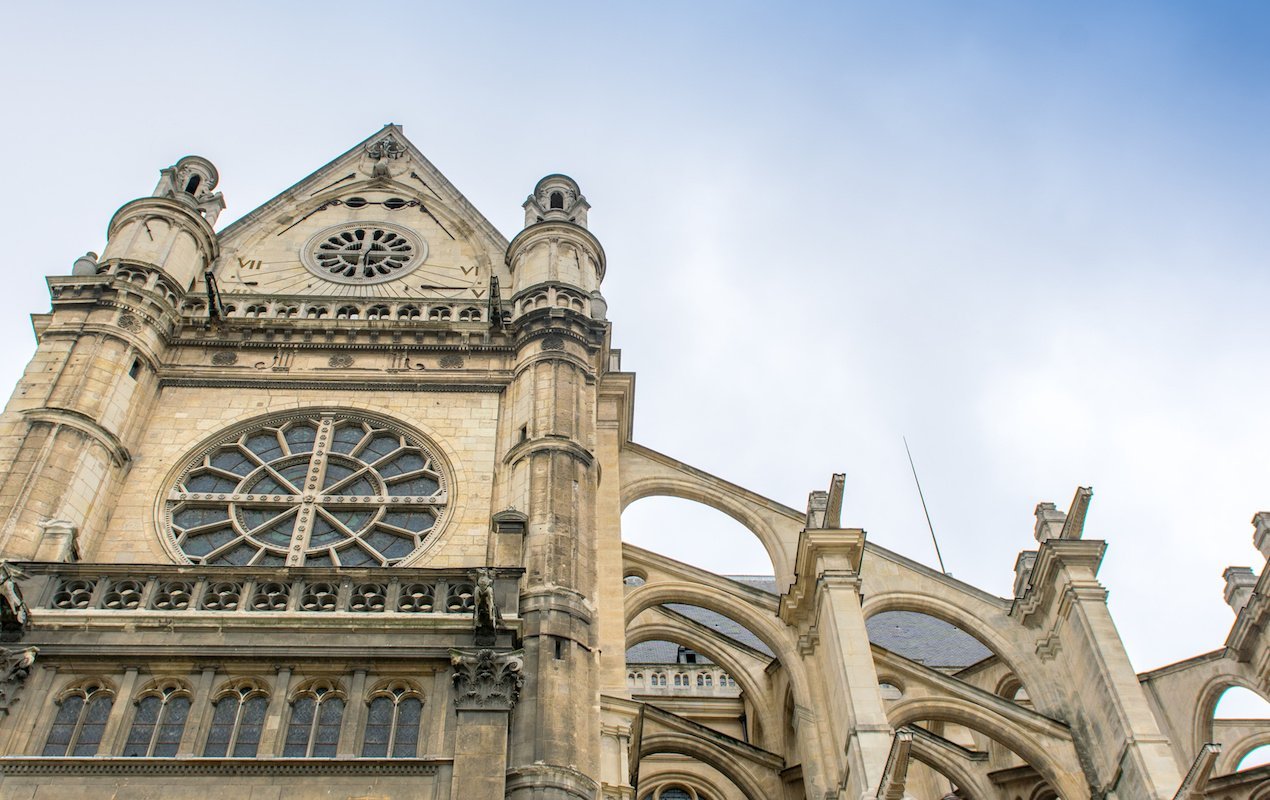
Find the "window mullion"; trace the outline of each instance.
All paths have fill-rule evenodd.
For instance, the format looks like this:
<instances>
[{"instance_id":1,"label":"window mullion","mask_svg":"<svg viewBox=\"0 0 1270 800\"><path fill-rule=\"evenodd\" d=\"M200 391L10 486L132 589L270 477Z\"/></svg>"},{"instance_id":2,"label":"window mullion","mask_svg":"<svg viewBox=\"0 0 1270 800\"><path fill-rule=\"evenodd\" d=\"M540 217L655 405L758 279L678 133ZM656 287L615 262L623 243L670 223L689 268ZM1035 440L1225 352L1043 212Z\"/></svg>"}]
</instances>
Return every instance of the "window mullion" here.
<instances>
[{"instance_id":1,"label":"window mullion","mask_svg":"<svg viewBox=\"0 0 1270 800\"><path fill-rule=\"evenodd\" d=\"M388 743L386 753L386 757L391 758L394 752L397 729L399 722L400 698L394 698L393 705L393 709L389 733Z\"/></svg>"},{"instance_id":2,"label":"window mullion","mask_svg":"<svg viewBox=\"0 0 1270 800\"><path fill-rule=\"evenodd\" d=\"M90 704L91 696L85 696L83 704L77 717L76 723L66 748L65 756L71 756L74 752L81 734L83 726L88 715L88 711Z\"/></svg>"},{"instance_id":3,"label":"window mullion","mask_svg":"<svg viewBox=\"0 0 1270 800\"><path fill-rule=\"evenodd\" d=\"M245 702L243 697L240 694L237 700L237 707L226 751L226 757L232 757L235 749L240 729L243 713L244 715Z\"/></svg>"},{"instance_id":4,"label":"window mullion","mask_svg":"<svg viewBox=\"0 0 1270 800\"><path fill-rule=\"evenodd\" d=\"M161 728L165 721L168 708L168 697L165 695L159 699L161 704L156 719L155 724L152 730L146 750L146 757L153 757L154 751Z\"/></svg>"},{"instance_id":5,"label":"window mullion","mask_svg":"<svg viewBox=\"0 0 1270 800\"><path fill-rule=\"evenodd\" d=\"M304 554L308 547L312 528L316 520L316 507L313 501L321 489L325 476L328 452L331 446L335 420L331 417L324 417L320 421L309 463L309 470L300 488L302 493L301 506L293 532L290 551L287 557L287 565L298 566L303 563Z\"/></svg>"},{"instance_id":6,"label":"window mullion","mask_svg":"<svg viewBox=\"0 0 1270 800\"><path fill-rule=\"evenodd\" d=\"M305 757L309 758L313 757L313 753L318 736L319 722L321 714L323 697L315 697L313 717L311 721L309 734Z\"/></svg>"}]
</instances>

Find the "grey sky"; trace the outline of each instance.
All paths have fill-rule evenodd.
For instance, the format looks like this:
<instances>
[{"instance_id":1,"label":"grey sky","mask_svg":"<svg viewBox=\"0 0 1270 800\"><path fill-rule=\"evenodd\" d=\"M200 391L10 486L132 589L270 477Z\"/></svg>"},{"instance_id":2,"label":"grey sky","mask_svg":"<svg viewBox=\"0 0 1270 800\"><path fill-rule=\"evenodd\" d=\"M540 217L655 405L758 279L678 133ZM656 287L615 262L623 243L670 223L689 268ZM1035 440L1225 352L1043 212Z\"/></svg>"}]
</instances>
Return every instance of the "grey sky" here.
<instances>
[{"instance_id":1,"label":"grey sky","mask_svg":"<svg viewBox=\"0 0 1270 800\"><path fill-rule=\"evenodd\" d=\"M676 4L382 4L6 4L0 12L7 168L0 217L10 247L0 317L9 344L0 358L0 382L10 387L34 348L26 315L49 307L41 276L65 273L84 250L100 250L112 211L152 188L160 168L193 151L220 167L230 222L392 120L509 236L519 230L521 202L541 175L561 170L577 178L594 207L591 225L610 255L605 290L625 368L638 372L636 440L797 508L837 470L848 473L845 519L882 545L931 564L934 559L900 438L910 440L949 568L957 577L1006 595L1016 551L1031 546L1032 506L1045 499L1065 507L1078 484L1096 488L1086 534L1110 541L1102 578L1136 666L1141 670L1221 646L1233 616L1220 599L1224 566L1262 563L1251 545L1251 514L1270 506L1267 225L1267 12L1261 4ZM719 515L674 501L644 500L626 514L630 540L723 572L765 572L760 549Z\"/></svg>"}]
</instances>

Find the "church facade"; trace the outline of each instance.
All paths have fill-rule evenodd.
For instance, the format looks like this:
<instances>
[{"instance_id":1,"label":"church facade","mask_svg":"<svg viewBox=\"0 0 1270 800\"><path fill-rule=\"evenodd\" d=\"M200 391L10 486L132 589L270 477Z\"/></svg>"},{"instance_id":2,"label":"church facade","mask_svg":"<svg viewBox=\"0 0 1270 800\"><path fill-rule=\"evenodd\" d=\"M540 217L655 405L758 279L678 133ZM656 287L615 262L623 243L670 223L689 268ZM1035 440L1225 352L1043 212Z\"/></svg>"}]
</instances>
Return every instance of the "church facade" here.
<instances>
[{"instance_id":1,"label":"church facade","mask_svg":"<svg viewBox=\"0 0 1270 800\"><path fill-rule=\"evenodd\" d=\"M876 545L842 520L842 475L796 510L640 445L632 438L634 374L622 371L601 288L607 265L579 186L564 174L544 177L524 202L525 228L508 240L391 124L229 226L214 228L223 207L216 167L193 155L162 171L154 194L128 202L110 218L106 248L48 279L52 310L33 316L39 346L0 419L0 800L245 797L253 799L824 800L1270 799L1270 767L1239 769L1245 754L1270 742L1270 721L1213 719L1217 699L1232 685L1270 695L1270 582L1247 567L1226 571L1235 622L1222 648L1147 674L1133 671L1096 576L1106 543L1082 537L1091 492L1080 488L1067 509L1037 505L1036 548L1018 556L1014 596L999 598ZM706 503L746 525L772 558L770 576L718 576L621 542L621 510L651 495ZM1254 543L1270 559L1270 514L1256 515Z\"/></svg>"}]
</instances>

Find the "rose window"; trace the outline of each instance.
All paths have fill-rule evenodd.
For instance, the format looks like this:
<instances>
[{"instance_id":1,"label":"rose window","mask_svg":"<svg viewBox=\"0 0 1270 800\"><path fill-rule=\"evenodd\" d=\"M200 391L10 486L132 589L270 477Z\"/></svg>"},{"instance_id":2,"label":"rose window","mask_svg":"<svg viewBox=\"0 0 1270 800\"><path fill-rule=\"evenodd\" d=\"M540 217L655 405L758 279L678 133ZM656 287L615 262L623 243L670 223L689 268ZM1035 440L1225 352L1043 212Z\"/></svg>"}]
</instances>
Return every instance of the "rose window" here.
<instances>
[{"instance_id":1,"label":"rose window","mask_svg":"<svg viewBox=\"0 0 1270 800\"><path fill-rule=\"evenodd\" d=\"M439 462L417 438L377 422L325 415L291 419L255 428L210 448L189 466L166 500L167 518L175 545L194 563L220 565L391 566L420 549L443 517L447 502L446 484Z\"/></svg>"},{"instance_id":2,"label":"rose window","mask_svg":"<svg viewBox=\"0 0 1270 800\"><path fill-rule=\"evenodd\" d=\"M320 232L309 240L303 253L305 265L315 273L325 278L344 283L376 283L396 278L409 272L426 254L426 246L410 231L399 226L377 223L346 225Z\"/></svg>"}]
</instances>

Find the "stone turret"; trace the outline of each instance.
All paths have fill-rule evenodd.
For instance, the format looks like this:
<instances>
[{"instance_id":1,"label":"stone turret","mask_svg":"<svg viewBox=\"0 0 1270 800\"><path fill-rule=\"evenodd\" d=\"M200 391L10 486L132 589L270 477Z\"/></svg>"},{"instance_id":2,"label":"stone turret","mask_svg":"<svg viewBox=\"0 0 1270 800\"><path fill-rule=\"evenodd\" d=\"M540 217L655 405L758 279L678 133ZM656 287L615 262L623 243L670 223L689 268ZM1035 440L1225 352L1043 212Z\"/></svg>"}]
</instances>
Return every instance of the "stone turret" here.
<instances>
[{"instance_id":1,"label":"stone turret","mask_svg":"<svg viewBox=\"0 0 1270 800\"><path fill-rule=\"evenodd\" d=\"M115 264L129 264L156 269L168 277L180 292L187 291L217 256L217 244L213 226L225 205L220 192L213 193L220 177L210 161L198 156L185 156L174 165L163 170L152 196L131 201L118 210L108 226L108 241L100 262L105 267Z\"/></svg>"},{"instance_id":2,"label":"stone turret","mask_svg":"<svg viewBox=\"0 0 1270 800\"><path fill-rule=\"evenodd\" d=\"M605 269L605 253L598 240L587 228L588 203L573 180L565 175L553 174L540 180L524 204L526 226L509 245L506 262L512 273L512 301L519 315L545 307L570 308L598 319L605 319L607 306L599 292Z\"/></svg>"},{"instance_id":3,"label":"stone turret","mask_svg":"<svg viewBox=\"0 0 1270 800\"><path fill-rule=\"evenodd\" d=\"M594 324L599 284L604 272L604 250L585 226L587 205L573 180L558 174L542 179L525 205L527 226L509 245L506 261L512 272L513 329L518 341L514 382L507 389L510 413L500 433L504 451L500 506L525 513L521 607L524 655L528 679L513 722L506 796L515 800L559 800L595 797L600 732L594 709L598 703L597 546L595 499L599 479L596 458L596 387L603 368L607 327Z\"/></svg>"}]
</instances>

